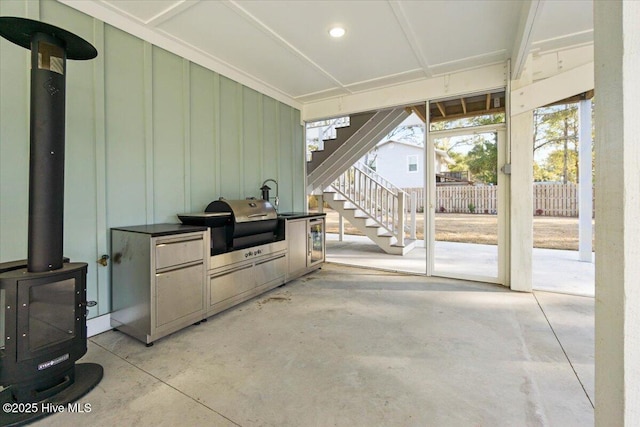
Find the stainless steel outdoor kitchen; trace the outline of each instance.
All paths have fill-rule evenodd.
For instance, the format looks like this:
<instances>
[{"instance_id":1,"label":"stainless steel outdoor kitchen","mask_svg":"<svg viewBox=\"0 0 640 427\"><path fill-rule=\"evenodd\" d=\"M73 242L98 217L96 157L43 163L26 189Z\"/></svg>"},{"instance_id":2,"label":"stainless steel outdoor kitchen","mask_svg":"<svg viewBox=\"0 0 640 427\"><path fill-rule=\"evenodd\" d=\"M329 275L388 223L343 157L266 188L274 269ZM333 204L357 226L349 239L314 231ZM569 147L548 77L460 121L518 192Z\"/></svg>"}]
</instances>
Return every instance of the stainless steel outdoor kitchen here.
<instances>
[{"instance_id":1,"label":"stainless steel outdoor kitchen","mask_svg":"<svg viewBox=\"0 0 640 427\"><path fill-rule=\"evenodd\" d=\"M149 347L156 340L192 324L197 324L216 314L319 268L325 260L325 214L288 212L278 213L263 190L263 199L250 198L237 200L218 199L208 204L204 212L177 214L181 224L161 224L111 228L112 300L111 327L143 341Z\"/></svg>"}]
</instances>

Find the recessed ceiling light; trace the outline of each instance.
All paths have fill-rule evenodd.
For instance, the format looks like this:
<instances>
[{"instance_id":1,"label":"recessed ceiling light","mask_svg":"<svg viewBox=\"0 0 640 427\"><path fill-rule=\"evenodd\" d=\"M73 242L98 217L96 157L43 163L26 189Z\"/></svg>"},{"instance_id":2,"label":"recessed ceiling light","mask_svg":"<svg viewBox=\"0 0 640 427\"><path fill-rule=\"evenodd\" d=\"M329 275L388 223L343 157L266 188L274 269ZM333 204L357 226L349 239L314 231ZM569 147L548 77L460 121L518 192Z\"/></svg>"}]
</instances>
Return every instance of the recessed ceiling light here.
<instances>
[{"instance_id":1,"label":"recessed ceiling light","mask_svg":"<svg viewBox=\"0 0 640 427\"><path fill-rule=\"evenodd\" d=\"M330 29L329 33L332 37L337 38L343 37L346 32L344 28L340 27L335 27L331 29Z\"/></svg>"}]
</instances>

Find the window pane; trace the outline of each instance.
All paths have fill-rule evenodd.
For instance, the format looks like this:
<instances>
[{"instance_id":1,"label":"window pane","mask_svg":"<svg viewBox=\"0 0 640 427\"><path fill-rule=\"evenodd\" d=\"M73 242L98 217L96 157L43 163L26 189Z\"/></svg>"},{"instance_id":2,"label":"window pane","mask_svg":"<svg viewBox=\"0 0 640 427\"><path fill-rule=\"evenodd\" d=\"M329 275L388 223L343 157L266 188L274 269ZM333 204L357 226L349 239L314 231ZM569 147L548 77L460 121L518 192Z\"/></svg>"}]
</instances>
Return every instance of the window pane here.
<instances>
[{"instance_id":1,"label":"window pane","mask_svg":"<svg viewBox=\"0 0 640 427\"><path fill-rule=\"evenodd\" d=\"M411 172L416 172L418 169L418 160L417 156L413 155L411 155L407 157L408 161L408 171Z\"/></svg>"}]
</instances>

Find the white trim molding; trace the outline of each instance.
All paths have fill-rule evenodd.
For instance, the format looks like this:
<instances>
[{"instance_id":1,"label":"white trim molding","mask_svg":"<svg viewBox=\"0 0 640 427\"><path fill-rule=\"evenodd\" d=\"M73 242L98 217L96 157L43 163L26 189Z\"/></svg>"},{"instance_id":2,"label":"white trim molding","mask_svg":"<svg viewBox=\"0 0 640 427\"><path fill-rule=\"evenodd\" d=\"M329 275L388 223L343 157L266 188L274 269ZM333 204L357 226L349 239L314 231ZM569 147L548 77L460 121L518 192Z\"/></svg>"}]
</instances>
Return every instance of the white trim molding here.
<instances>
[{"instance_id":1,"label":"white trim molding","mask_svg":"<svg viewBox=\"0 0 640 427\"><path fill-rule=\"evenodd\" d=\"M87 320L87 337L91 337L107 331L111 330L110 319L110 314L100 316Z\"/></svg>"}]
</instances>

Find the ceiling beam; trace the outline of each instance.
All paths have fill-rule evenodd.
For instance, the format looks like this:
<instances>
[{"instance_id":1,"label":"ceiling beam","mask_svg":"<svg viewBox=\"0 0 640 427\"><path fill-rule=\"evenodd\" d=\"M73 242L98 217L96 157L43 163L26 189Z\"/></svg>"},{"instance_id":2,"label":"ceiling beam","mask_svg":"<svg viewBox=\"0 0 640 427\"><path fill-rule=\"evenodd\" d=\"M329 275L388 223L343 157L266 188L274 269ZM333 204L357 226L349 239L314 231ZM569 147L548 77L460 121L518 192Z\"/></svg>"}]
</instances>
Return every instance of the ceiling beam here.
<instances>
[{"instance_id":1,"label":"ceiling beam","mask_svg":"<svg viewBox=\"0 0 640 427\"><path fill-rule=\"evenodd\" d=\"M446 111L444 107L440 102L436 102L436 105L442 116L442 117L446 117Z\"/></svg>"},{"instance_id":2,"label":"ceiling beam","mask_svg":"<svg viewBox=\"0 0 640 427\"><path fill-rule=\"evenodd\" d=\"M419 63L424 72L426 77L432 77L432 73L427 59L420 48L419 39L416 35L404 10L400 1L396 0L389 0L389 5L393 12L400 27L404 34L408 44L413 52L415 57Z\"/></svg>"},{"instance_id":3,"label":"ceiling beam","mask_svg":"<svg viewBox=\"0 0 640 427\"><path fill-rule=\"evenodd\" d=\"M185 11L189 8L196 4L197 2L193 0L180 0L146 21L145 20L145 24L152 27L156 27L179 14Z\"/></svg>"},{"instance_id":4,"label":"ceiling beam","mask_svg":"<svg viewBox=\"0 0 640 427\"><path fill-rule=\"evenodd\" d=\"M446 117L430 117L430 122L432 123L453 120L476 117L480 115L485 115L496 114L505 112L504 106L502 107L491 108L485 111L478 112L478 111L474 112L470 112L466 114L459 113L455 114L450 114Z\"/></svg>"},{"instance_id":5,"label":"ceiling beam","mask_svg":"<svg viewBox=\"0 0 640 427\"><path fill-rule=\"evenodd\" d=\"M593 89L582 93L553 102L544 106L544 107L548 107L556 105L561 105L568 104L577 103L584 100L589 100L593 98L595 93Z\"/></svg>"},{"instance_id":6,"label":"ceiling beam","mask_svg":"<svg viewBox=\"0 0 640 427\"><path fill-rule=\"evenodd\" d=\"M326 70L319 64L309 57L278 33L272 28L252 14L240 4L239 0L229 0L223 4L242 16L255 27L297 56L303 61L307 63L313 67L334 83L338 87L347 92L352 93L348 88L328 71Z\"/></svg>"},{"instance_id":7,"label":"ceiling beam","mask_svg":"<svg viewBox=\"0 0 640 427\"><path fill-rule=\"evenodd\" d=\"M463 111L464 114L467 114L467 107L466 103L465 98L460 98Z\"/></svg>"},{"instance_id":8,"label":"ceiling beam","mask_svg":"<svg viewBox=\"0 0 640 427\"><path fill-rule=\"evenodd\" d=\"M511 79L516 80L520 79L526 63L532 44L535 27L539 20L543 6L545 0L527 0L522 2L522 6L520 15L520 19L514 45L511 52L512 66L513 66Z\"/></svg>"},{"instance_id":9,"label":"ceiling beam","mask_svg":"<svg viewBox=\"0 0 640 427\"><path fill-rule=\"evenodd\" d=\"M592 62L545 79L537 81L531 84L511 91L511 114L512 116L539 108L578 94L584 93L594 89L595 74L594 63Z\"/></svg>"},{"instance_id":10,"label":"ceiling beam","mask_svg":"<svg viewBox=\"0 0 640 427\"><path fill-rule=\"evenodd\" d=\"M435 100L454 97L458 98L464 94L475 93L486 93L487 88L503 87L507 84L504 63L498 63L489 66L485 66L437 77L399 84L382 88L372 89L354 94L316 100L304 103L301 119L305 121L312 121L359 112L393 107L399 105L412 105L425 102L425 97L429 100Z\"/></svg>"},{"instance_id":11,"label":"ceiling beam","mask_svg":"<svg viewBox=\"0 0 640 427\"><path fill-rule=\"evenodd\" d=\"M426 123L426 107L424 104L420 106L413 105L415 106L407 107L407 112L413 112L422 122Z\"/></svg>"}]
</instances>

